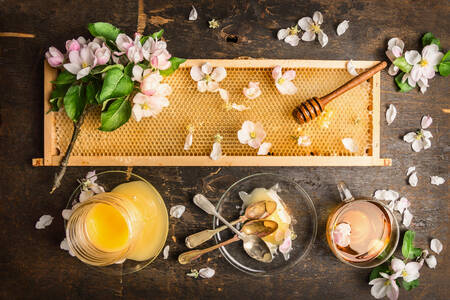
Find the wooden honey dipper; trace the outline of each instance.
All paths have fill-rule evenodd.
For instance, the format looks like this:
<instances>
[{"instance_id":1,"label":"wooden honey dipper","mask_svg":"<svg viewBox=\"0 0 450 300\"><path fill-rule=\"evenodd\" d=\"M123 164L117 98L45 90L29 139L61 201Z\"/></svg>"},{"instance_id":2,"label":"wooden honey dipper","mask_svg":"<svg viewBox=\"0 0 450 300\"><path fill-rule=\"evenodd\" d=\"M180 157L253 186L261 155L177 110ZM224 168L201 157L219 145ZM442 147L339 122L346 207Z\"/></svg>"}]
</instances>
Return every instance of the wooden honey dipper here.
<instances>
[{"instance_id":1,"label":"wooden honey dipper","mask_svg":"<svg viewBox=\"0 0 450 300\"><path fill-rule=\"evenodd\" d=\"M355 87L368 79L372 77L387 66L387 62L383 61L357 76L352 79L340 87L323 97L322 98L316 97L309 99L298 106L294 109L293 114L294 117L298 123L303 124L310 121L314 119L323 112L325 106L337 97L349 90Z\"/></svg>"}]
</instances>

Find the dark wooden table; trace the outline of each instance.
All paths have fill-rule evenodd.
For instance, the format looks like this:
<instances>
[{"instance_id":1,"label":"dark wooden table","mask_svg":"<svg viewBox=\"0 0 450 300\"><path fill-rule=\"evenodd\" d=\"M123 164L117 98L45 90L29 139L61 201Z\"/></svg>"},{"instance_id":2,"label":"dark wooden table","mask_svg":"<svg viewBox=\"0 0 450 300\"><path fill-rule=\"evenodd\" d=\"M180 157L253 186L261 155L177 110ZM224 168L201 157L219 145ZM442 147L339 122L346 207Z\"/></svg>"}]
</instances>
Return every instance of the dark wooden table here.
<instances>
[{"instance_id":1,"label":"dark wooden table","mask_svg":"<svg viewBox=\"0 0 450 300\"><path fill-rule=\"evenodd\" d=\"M43 156L43 57L47 47L53 44L62 49L66 39L88 34L85 24L96 21L110 21L131 35L137 28L139 13L141 26L146 25L145 32L152 32L164 27L172 55L190 58L230 58L245 56L270 58L383 60L388 39L397 35L405 41L407 49L421 49L420 37L429 30L440 38L444 49L449 49L450 6L448 1L283 1L201 1L195 4L200 18L195 22L187 22L191 1L27 1L1 0L0 32L30 33L31 37L0 37L1 118L0 295L2 299L52 298L87 299L137 298L142 299L205 299L209 298L238 299L369 299L368 270L354 269L339 262L328 249L324 236L324 228L328 212L339 201L335 183L339 180L345 180L356 195L370 195L377 189L390 188L398 191L412 202L413 223L411 228L417 232L417 246L428 247L430 238L437 237L444 243L444 252L438 257L437 270L422 269L419 287L410 292L401 291L400 299L449 299L448 222L448 184L433 187L429 182L429 175L448 176L449 118L444 109L450 108L448 79L438 76L431 81L431 88L424 96L415 90L407 94L398 93L391 77L382 72L382 100L381 155L393 159L393 167L314 167L266 168L136 167L133 171L149 179L162 194L168 207L177 204L185 204L188 209L180 220L171 220L169 235L178 238L175 244L170 238L171 254L168 260L157 259L151 266L136 274L119 277L109 277L92 270L58 248L64 236L63 220L60 215L68 196L76 184L75 179L83 177L92 168L70 167L60 189L52 197L48 193L56 168L31 166L31 158ZM194 193L203 192L216 202L229 184L242 177L264 170L289 176L302 185L313 198L319 215L319 233L312 251L305 261L289 272L273 278L255 278L237 271L216 253L201 259L194 267L210 266L216 270L215 278L207 280L196 280L185 276L190 266L179 266L175 257L186 248L182 243L186 235L209 226L212 222L190 201ZM312 15L316 9L324 14L324 29L331 40L324 49L315 41L293 47L276 39L276 30L295 24L300 17ZM415 154L401 138L405 133L418 129L423 114L429 114L434 118L432 148ZM419 172L419 185L415 188L407 185L405 172L413 164ZM394 103L400 113L394 123L388 127L383 114L390 103ZM44 214L55 216L53 224L45 230L34 230L35 221ZM336 24L345 19L350 20L350 30L339 38L335 32ZM208 29L207 21L213 18L220 20L222 26L216 30ZM114 168L95 168L99 171Z\"/></svg>"}]
</instances>

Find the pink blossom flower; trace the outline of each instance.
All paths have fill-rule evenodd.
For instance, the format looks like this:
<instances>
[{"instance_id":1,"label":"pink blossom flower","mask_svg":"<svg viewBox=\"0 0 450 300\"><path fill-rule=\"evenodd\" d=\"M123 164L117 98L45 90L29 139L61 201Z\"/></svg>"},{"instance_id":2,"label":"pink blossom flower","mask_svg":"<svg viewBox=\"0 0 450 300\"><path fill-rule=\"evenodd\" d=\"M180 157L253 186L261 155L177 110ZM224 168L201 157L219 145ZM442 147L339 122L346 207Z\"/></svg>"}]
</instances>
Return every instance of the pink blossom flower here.
<instances>
[{"instance_id":1,"label":"pink blossom flower","mask_svg":"<svg viewBox=\"0 0 450 300\"><path fill-rule=\"evenodd\" d=\"M261 123L254 123L250 121L245 121L242 125L242 129L238 131L238 136L239 142L243 144L247 144L251 147L257 149L261 146L262 142L266 136L266 134Z\"/></svg>"},{"instance_id":2,"label":"pink blossom flower","mask_svg":"<svg viewBox=\"0 0 450 300\"><path fill-rule=\"evenodd\" d=\"M55 68L60 66L62 65L64 60L64 56L57 48L53 47L49 47L49 49L45 54L45 56L47 60L50 65L51 66Z\"/></svg>"},{"instance_id":3,"label":"pink blossom flower","mask_svg":"<svg viewBox=\"0 0 450 300\"><path fill-rule=\"evenodd\" d=\"M261 94L261 90L259 86L259 82L249 82L249 87L247 88L244 87L243 90L243 94L249 99L254 99L260 96Z\"/></svg>"},{"instance_id":4,"label":"pink blossom flower","mask_svg":"<svg viewBox=\"0 0 450 300\"><path fill-rule=\"evenodd\" d=\"M397 273L390 275L385 273L381 272L379 274L384 278L377 278L370 281L368 285L372 285L371 291L371 295L376 299L380 299L386 296L391 300L397 300L399 295L399 290L398 286L395 281L401 274Z\"/></svg>"},{"instance_id":5,"label":"pink blossom flower","mask_svg":"<svg viewBox=\"0 0 450 300\"><path fill-rule=\"evenodd\" d=\"M97 62L96 64L98 65L102 65L107 64L110 59L111 55L111 51L103 42L103 46L102 47L95 50L95 55Z\"/></svg>"},{"instance_id":6,"label":"pink blossom flower","mask_svg":"<svg viewBox=\"0 0 450 300\"><path fill-rule=\"evenodd\" d=\"M287 71L283 75L281 66L277 66L273 69L272 74L272 76L275 81L275 84L277 88L281 94L292 95L296 93L297 92L297 88L292 82L292 81L295 77L295 71L291 70L292 71Z\"/></svg>"},{"instance_id":7,"label":"pink blossom flower","mask_svg":"<svg viewBox=\"0 0 450 300\"><path fill-rule=\"evenodd\" d=\"M392 63L390 67L389 66L388 74L392 76L394 76L398 73L399 69L398 67L393 64L394 60L397 58L402 56L404 48L404 43L401 39L397 38L391 38L388 42L388 48L386 52L385 51L386 55Z\"/></svg>"},{"instance_id":8,"label":"pink blossom flower","mask_svg":"<svg viewBox=\"0 0 450 300\"><path fill-rule=\"evenodd\" d=\"M171 54L166 50L167 46L166 42L162 41L155 40L150 37L144 44L142 47L143 49L143 54L145 59L148 60L155 69L166 70L171 66L171 62L168 60L171 58Z\"/></svg>"},{"instance_id":9,"label":"pink blossom flower","mask_svg":"<svg viewBox=\"0 0 450 300\"><path fill-rule=\"evenodd\" d=\"M93 67L95 67L97 60L91 48L87 46L83 46L80 51L71 51L69 54L69 59L70 63L64 64L64 68L73 74L77 74L77 80L82 78L88 75Z\"/></svg>"},{"instance_id":10,"label":"pink blossom flower","mask_svg":"<svg viewBox=\"0 0 450 300\"><path fill-rule=\"evenodd\" d=\"M116 54L118 55L121 55L127 53L128 49L134 45L133 41L130 37L125 34L122 33L118 35L115 42L116 42L117 47L120 51L121 52Z\"/></svg>"}]
</instances>

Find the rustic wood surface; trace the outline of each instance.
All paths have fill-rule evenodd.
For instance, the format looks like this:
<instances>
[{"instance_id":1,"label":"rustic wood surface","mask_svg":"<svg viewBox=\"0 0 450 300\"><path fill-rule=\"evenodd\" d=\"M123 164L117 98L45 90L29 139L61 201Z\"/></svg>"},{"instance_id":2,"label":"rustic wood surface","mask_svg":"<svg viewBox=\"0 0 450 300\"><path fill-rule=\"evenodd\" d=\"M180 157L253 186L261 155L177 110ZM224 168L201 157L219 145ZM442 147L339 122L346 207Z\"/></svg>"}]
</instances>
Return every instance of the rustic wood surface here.
<instances>
[{"instance_id":1,"label":"rustic wood surface","mask_svg":"<svg viewBox=\"0 0 450 300\"><path fill-rule=\"evenodd\" d=\"M429 182L429 175L448 176L449 118L444 110L450 108L448 78L436 77L425 96L415 90L407 94L397 93L392 77L382 72L382 115L390 103L395 104L400 114L389 128L382 117L381 138L381 156L393 159L393 167L222 168L172 167L136 167L133 171L151 181L163 196L168 207L177 204L185 204L188 209L180 220L171 220L169 235L178 238L176 243L169 239L171 254L168 260L157 259L151 266L136 274L119 277L109 277L90 269L58 248L64 236L63 221L60 214L78 178L83 177L90 168L70 167L60 189L52 197L48 193L56 168L31 167L31 158L43 156L43 57L47 47L53 44L62 49L66 39L80 35L87 36L86 23L97 21L111 22L131 34L139 27L149 33L164 27L172 55L193 58L232 58L242 56L273 58L383 60L388 38L397 36L405 40L407 49L420 48L420 36L429 30L440 38L444 49L449 49L450 7L448 1L232 1L196 1L199 18L195 23L187 20L192 1L59 1L55 0L37 1L2 0L0 11L0 70L2 89L0 108L1 135L0 278L0 298L5 299L161 299L269 299L369 299L368 271L351 268L339 262L327 247L324 232L327 214L339 199L334 183L344 179L356 195L370 195L375 189L390 188L398 191L412 202L413 223L411 227L418 233L417 245L426 248L431 237L438 237L445 244L436 269L422 268L419 287L410 292L401 291L400 299L448 299L449 290L448 229L448 184L433 187ZM189 267L177 265L176 256L185 249L183 241L186 235L211 225L211 219L193 205L191 199L195 193L202 192L216 201L228 186L237 179L258 172L273 172L289 176L302 185L314 200L319 216L319 235L308 258L286 274L271 278L255 278L237 271L215 252L192 266L198 268L209 266L216 270L215 278L198 280L186 277ZM329 37L329 43L323 50L316 41L293 47L275 39L277 29L293 25L300 17L311 16L316 9L324 14L323 28ZM422 114L431 114L434 120L431 130L433 134L432 148L415 154L401 138L404 134L419 128ZM43 213L55 216L53 224L45 230L34 230L34 224ZM413 164L419 172L419 185L414 188L407 185L405 172ZM350 28L342 37L336 37L335 28L344 19L350 20ZM217 18L222 26L216 30L208 29L207 20ZM115 168L97 168L98 171Z\"/></svg>"}]
</instances>

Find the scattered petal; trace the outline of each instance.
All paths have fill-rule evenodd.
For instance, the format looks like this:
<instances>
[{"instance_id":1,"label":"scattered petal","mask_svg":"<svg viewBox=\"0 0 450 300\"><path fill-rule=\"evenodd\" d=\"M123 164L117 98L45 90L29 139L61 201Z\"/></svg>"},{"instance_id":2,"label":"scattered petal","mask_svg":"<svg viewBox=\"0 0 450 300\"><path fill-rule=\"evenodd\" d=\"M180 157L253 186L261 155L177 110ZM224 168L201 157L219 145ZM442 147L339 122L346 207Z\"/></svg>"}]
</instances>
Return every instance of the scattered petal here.
<instances>
[{"instance_id":1,"label":"scattered petal","mask_svg":"<svg viewBox=\"0 0 450 300\"><path fill-rule=\"evenodd\" d=\"M235 103L233 103L230 105L230 109L233 109L241 112L242 111L250 109L251 108L244 105L239 105Z\"/></svg>"},{"instance_id":2,"label":"scattered petal","mask_svg":"<svg viewBox=\"0 0 450 300\"><path fill-rule=\"evenodd\" d=\"M289 28L285 29L281 29L277 32L277 36L278 40L284 40L289 34Z\"/></svg>"},{"instance_id":3,"label":"scattered petal","mask_svg":"<svg viewBox=\"0 0 450 300\"><path fill-rule=\"evenodd\" d=\"M192 8L189 15L189 19L190 21L194 21L197 20L198 16L198 15L197 11L193 5L192 4Z\"/></svg>"},{"instance_id":4,"label":"scattered petal","mask_svg":"<svg viewBox=\"0 0 450 300\"><path fill-rule=\"evenodd\" d=\"M441 177L437 176L430 176L432 186L433 185L440 185L444 183L445 181L445 179Z\"/></svg>"},{"instance_id":5,"label":"scattered petal","mask_svg":"<svg viewBox=\"0 0 450 300\"><path fill-rule=\"evenodd\" d=\"M416 187L418 183L418 181L417 172L413 172L410 176L408 180L409 184L414 187Z\"/></svg>"},{"instance_id":6,"label":"scattered petal","mask_svg":"<svg viewBox=\"0 0 450 300\"><path fill-rule=\"evenodd\" d=\"M259 82L249 82L249 87L247 88L244 87L243 90L243 94L249 99L254 99L260 96L261 94L261 90L259 86Z\"/></svg>"},{"instance_id":7,"label":"scattered petal","mask_svg":"<svg viewBox=\"0 0 450 300\"><path fill-rule=\"evenodd\" d=\"M434 239L431 240L430 247L431 250L438 254L443 250L443 246L440 240L434 238Z\"/></svg>"},{"instance_id":8,"label":"scattered petal","mask_svg":"<svg viewBox=\"0 0 450 300\"><path fill-rule=\"evenodd\" d=\"M348 73L349 73L354 76L357 76L358 74L356 70L356 69L355 65L354 65L352 60L351 60L347 62L347 69Z\"/></svg>"},{"instance_id":9,"label":"scattered petal","mask_svg":"<svg viewBox=\"0 0 450 300\"><path fill-rule=\"evenodd\" d=\"M220 142L216 142L213 144L213 148L211 154L210 152L210 157L212 160L216 160L220 159L222 155L222 151L221 144Z\"/></svg>"},{"instance_id":10,"label":"scattered petal","mask_svg":"<svg viewBox=\"0 0 450 300\"><path fill-rule=\"evenodd\" d=\"M322 48L326 46L328 42L328 36L322 31L321 30L318 34L318 38L320 45L321 43Z\"/></svg>"},{"instance_id":11,"label":"scattered petal","mask_svg":"<svg viewBox=\"0 0 450 300\"><path fill-rule=\"evenodd\" d=\"M309 136L299 136L297 140L297 141L298 146L308 147L309 146L313 143L312 142Z\"/></svg>"},{"instance_id":12,"label":"scattered petal","mask_svg":"<svg viewBox=\"0 0 450 300\"><path fill-rule=\"evenodd\" d=\"M38 221L36 222L35 227L37 229L44 229L48 226L51 225L52 221L53 221L53 217L49 215L42 215Z\"/></svg>"},{"instance_id":13,"label":"scattered petal","mask_svg":"<svg viewBox=\"0 0 450 300\"><path fill-rule=\"evenodd\" d=\"M185 211L185 206L181 205L176 205L170 208L170 216L177 218L180 218L183 214Z\"/></svg>"},{"instance_id":14,"label":"scattered petal","mask_svg":"<svg viewBox=\"0 0 450 300\"><path fill-rule=\"evenodd\" d=\"M186 151L188 151L192 145L193 141L193 134L192 132L188 132L188 133L185 140L184 149Z\"/></svg>"},{"instance_id":15,"label":"scattered petal","mask_svg":"<svg viewBox=\"0 0 450 300\"><path fill-rule=\"evenodd\" d=\"M219 91L218 89L220 95L223 100L228 101L229 101L229 94L227 90L220 88L219 87Z\"/></svg>"},{"instance_id":16,"label":"scattered petal","mask_svg":"<svg viewBox=\"0 0 450 300\"><path fill-rule=\"evenodd\" d=\"M432 121L432 120L431 116L427 115L428 116L423 116L421 121L421 125L422 129L427 129L430 125L431 127Z\"/></svg>"},{"instance_id":17,"label":"scattered petal","mask_svg":"<svg viewBox=\"0 0 450 300\"><path fill-rule=\"evenodd\" d=\"M265 142L263 143L262 143L258 150L257 155L267 155L269 152L272 145L271 143Z\"/></svg>"},{"instance_id":18,"label":"scattered petal","mask_svg":"<svg viewBox=\"0 0 450 300\"><path fill-rule=\"evenodd\" d=\"M416 140L416 136L417 136L416 132L410 132L406 134L403 138L404 141L408 143L412 143Z\"/></svg>"},{"instance_id":19,"label":"scattered petal","mask_svg":"<svg viewBox=\"0 0 450 300\"><path fill-rule=\"evenodd\" d=\"M397 111L394 105L392 104L390 104L390 105L386 112L386 120L389 126L395 119L397 114Z\"/></svg>"},{"instance_id":20,"label":"scattered petal","mask_svg":"<svg viewBox=\"0 0 450 300\"><path fill-rule=\"evenodd\" d=\"M166 245L164 249L163 250L163 259L166 259L164 260L168 259L170 247L169 245Z\"/></svg>"},{"instance_id":21,"label":"scattered petal","mask_svg":"<svg viewBox=\"0 0 450 300\"><path fill-rule=\"evenodd\" d=\"M407 171L407 174L406 175L408 176L413 172L416 170L415 166L411 166L413 167L409 167Z\"/></svg>"},{"instance_id":22,"label":"scattered petal","mask_svg":"<svg viewBox=\"0 0 450 300\"><path fill-rule=\"evenodd\" d=\"M358 146L354 141L352 138L345 138L341 140L345 148L349 151L353 153L358 151Z\"/></svg>"},{"instance_id":23,"label":"scattered petal","mask_svg":"<svg viewBox=\"0 0 450 300\"><path fill-rule=\"evenodd\" d=\"M406 197L402 197L396 204L395 209L396 210L400 212L400 214L404 214L403 213L408 207L410 207L410 203L408 199Z\"/></svg>"},{"instance_id":24,"label":"scattered petal","mask_svg":"<svg viewBox=\"0 0 450 300\"><path fill-rule=\"evenodd\" d=\"M82 190L80 193L79 198L79 202L83 202L87 200L93 196L94 196L94 191L90 190Z\"/></svg>"},{"instance_id":25,"label":"scattered petal","mask_svg":"<svg viewBox=\"0 0 450 300\"><path fill-rule=\"evenodd\" d=\"M198 273L200 277L205 278L210 278L214 276L215 274L215 270L208 267L206 268L204 268L200 269Z\"/></svg>"},{"instance_id":26,"label":"scattered petal","mask_svg":"<svg viewBox=\"0 0 450 300\"><path fill-rule=\"evenodd\" d=\"M68 251L71 256L75 256L75 255L70 249L68 245L68 243L67 238L64 238L62 242L61 240L60 247L60 249L67 251Z\"/></svg>"},{"instance_id":27,"label":"scattered petal","mask_svg":"<svg viewBox=\"0 0 450 300\"><path fill-rule=\"evenodd\" d=\"M429 255L425 260L425 261L429 268L434 269L436 267L437 263L436 257L433 255Z\"/></svg>"},{"instance_id":28,"label":"scattered petal","mask_svg":"<svg viewBox=\"0 0 450 300\"><path fill-rule=\"evenodd\" d=\"M73 211L71 210L73 209L65 209L62 211L62 215L63 219L68 220L69 220L70 217Z\"/></svg>"},{"instance_id":29,"label":"scattered petal","mask_svg":"<svg viewBox=\"0 0 450 300\"><path fill-rule=\"evenodd\" d=\"M290 234L286 236L283 242L278 248L279 252L283 254L284 258L286 261L288 260L290 256L290 252L292 251L292 243L291 234Z\"/></svg>"},{"instance_id":30,"label":"scattered petal","mask_svg":"<svg viewBox=\"0 0 450 300\"><path fill-rule=\"evenodd\" d=\"M348 20L344 20L344 21L340 23L337 27L337 32L338 36L339 36L346 32L346 31L349 27L349 22Z\"/></svg>"},{"instance_id":31,"label":"scattered petal","mask_svg":"<svg viewBox=\"0 0 450 300\"><path fill-rule=\"evenodd\" d=\"M391 200L387 206L390 211L394 211L394 209L396 206L396 202L397 201L393 200L392 201Z\"/></svg>"},{"instance_id":32,"label":"scattered petal","mask_svg":"<svg viewBox=\"0 0 450 300\"><path fill-rule=\"evenodd\" d=\"M399 197L399 193L395 191L391 190L377 190L376 192L375 190L374 198L378 200L393 201L398 199Z\"/></svg>"},{"instance_id":33,"label":"scattered petal","mask_svg":"<svg viewBox=\"0 0 450 300\"><path fill-rule=\"evenodd\" d=\"M409 227L411 223L413 216L408 209L406 209L404 210L403 219L403 225L407 227Z\"/></svg>"},{"instance_id":34,"label":"scattered petal","mask_svg":"<svg viewBox=\"0 0 450 300\"><path fill-rule=\"evenodd\" d=\"M285 39L284 41L292 46L294 46L294 47L298 45L300 40L301 39L297 36L299 35L288 35Z\"/></svg>"}]
</instances>

